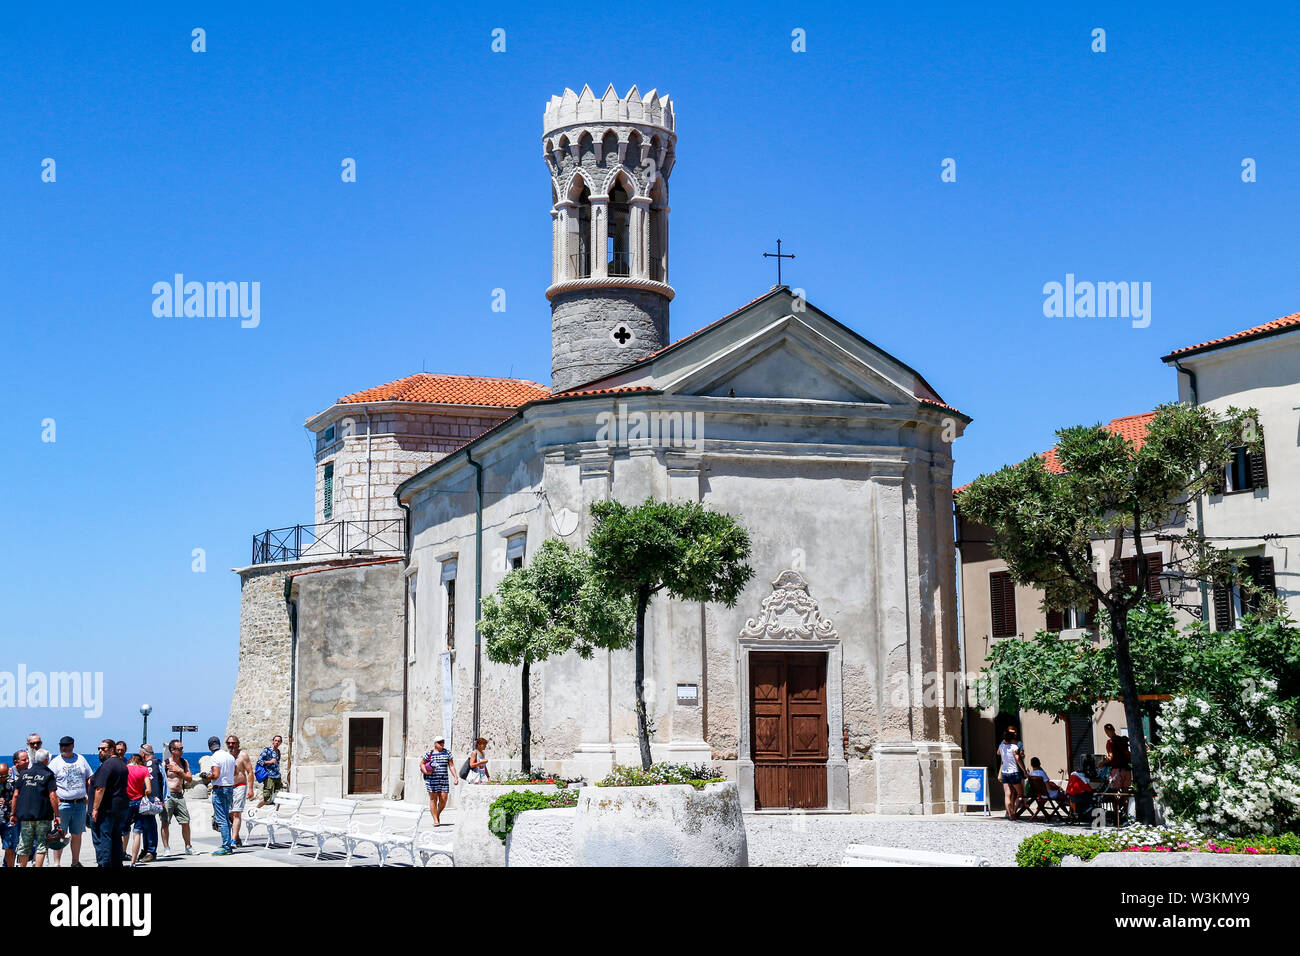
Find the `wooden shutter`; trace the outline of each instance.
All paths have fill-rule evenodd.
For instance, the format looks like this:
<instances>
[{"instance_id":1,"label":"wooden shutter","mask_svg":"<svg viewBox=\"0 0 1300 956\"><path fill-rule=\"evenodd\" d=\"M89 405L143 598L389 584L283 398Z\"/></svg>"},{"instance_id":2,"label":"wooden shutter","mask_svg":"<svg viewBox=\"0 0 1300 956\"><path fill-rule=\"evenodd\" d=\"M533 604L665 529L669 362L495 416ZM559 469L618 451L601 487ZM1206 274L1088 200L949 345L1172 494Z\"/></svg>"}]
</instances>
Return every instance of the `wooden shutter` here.
<instances>
[{"instance_id":1,"label":"wooden shutter","mask_svg":"<svg viewBox=\"0 0 1300 956\"><path fill-rule=\"evenodd\" d=\"M1226 471L1227 465L1219 467L1209 482L1208 493L1211 496L1221 496L1225 493L1226 487Z\"/></svg>"},{"instance_id":2,"label":"wooden shutter","mask_svg":"<svg viewBox=\"0 0 1300 956\"><path fill-rule=\"evenodd\" d=\"M324 468L324 518L329 521L332 517L333 499L333 474L334 468L332 462L326 464Z\"/></svg>"},{"instance_id":3,"label":"wooden shutter","mask_svg":"<svg viewBox=\"0 0 1300 956\"><path fill-rule=\"evenodd\" d=\"M1047 614L1047 620L1046 629L1050 632L1060 632L1064 627L1064 612L1057 610L1050 610Z\"/></svg>"},{"instance_id":4,"label":"wooden shutter","mask_svg":"<svg viewBox=\"0 0 1300 956\"><path fill-rule=\"evenodd\" d=\"M1215 582L1213 590L1214 618L1214 627L1216 631L1227 631L1232 629L1233 623L1231 585L1229 581L1221 580Z\"/></svg>"},{"instance_id":5,"label":"wooden shutter","mask_svg":"<svg viewBox=\"0 0 1300 956\"><path fill-rule=\"evenodd\" d=\"M1265 454L1262 439L1258 452L1250 452L1248 456L1249 460L1249 473L1252 488L1266 488L1268 484Z\"/></svg>"},{"instance_id":6,"label":"wooden shutter","mask_svg":"<svg viewBox=\"0 0 1300 956\"><path fill-rule=\"evenodd\" d=\"M1121 559L1123 581L1124 585L1130 587L1137 585L1137 571L1135 559L1130 557Z\"/></svg>"},{"instance_id":7,"label":"wooden shutter","mask_svg":"<svg viewBox=\"0 0 1300 956\"><path fill-rule=\"evenodd\" d=\"M1276 589L1274 569L1274 559L1270 557L1259 557L1258 566L1255 570L1255 583L1263 590L1272 596L1276 596Z\"/></svg>"},{"instance_id":8,"label":"wooden shutter","mask_svg":"<svg viewBox=\"0 0 1300 956\"><path fill-rule=\"evenodd\" d=\"M1163 600L1164 596L1158 576L1163 571L1163 560L1161 554L1146 554L1148 569L1148 578L1147 585L1148 595L1157 600Z\"/></svg>"},{"instance_id":9,"label":"wooden shutter","mask_svg":"<svg viewBox=\"0 0 1300 956\"><path fill-rule=\"evenodd\" d=\"M998 637L1016 636L1015 588L1009 574L1009 572L990 572L990 600L992 624L992 636Z\"/></svg>"}]
</instances>

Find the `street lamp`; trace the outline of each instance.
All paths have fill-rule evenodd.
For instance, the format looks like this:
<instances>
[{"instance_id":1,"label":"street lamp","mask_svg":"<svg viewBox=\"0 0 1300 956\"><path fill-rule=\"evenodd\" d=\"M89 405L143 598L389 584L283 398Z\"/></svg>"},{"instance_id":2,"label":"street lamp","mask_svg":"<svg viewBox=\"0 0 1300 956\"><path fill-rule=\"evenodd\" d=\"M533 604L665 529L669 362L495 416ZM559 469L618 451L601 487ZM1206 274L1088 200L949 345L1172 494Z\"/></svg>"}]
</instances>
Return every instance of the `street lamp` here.
<instances>
[{"instance_id":1,"label":"street lamp","mask_svg":"<svg viewBox=\"0 0 1300 956\"><path fill-rule=\"evenodd\" d=\"M147 726L148 716L152 710L151 706L147 703L141 705L139 711L143 717L142 748L147 742Z\"/></svg>"}]
</instances>

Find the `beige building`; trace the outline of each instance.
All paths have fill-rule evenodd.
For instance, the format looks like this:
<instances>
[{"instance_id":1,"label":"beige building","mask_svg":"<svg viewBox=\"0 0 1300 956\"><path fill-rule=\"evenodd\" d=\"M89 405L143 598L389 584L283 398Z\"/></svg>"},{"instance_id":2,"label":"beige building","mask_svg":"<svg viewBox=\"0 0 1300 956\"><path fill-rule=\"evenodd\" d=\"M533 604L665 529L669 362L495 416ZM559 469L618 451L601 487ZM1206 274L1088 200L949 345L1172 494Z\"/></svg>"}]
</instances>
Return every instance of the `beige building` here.
<instances>
[{"instance_id":1,"label":"beige building","mask_svg":"<svg viewBox=\"0 0 1300 956\"><path fill-rule=\"evenodd\" d=\"M1220 493L1200 501L1199 511L1205 533L1214 546L1239 553L1254 584L1284 600L1291 617L1300 621L1300 552L1300 513L1300 312L1216 340L1176 350L1162 359L1178 372L1179 400L1223 410L1230 407L1258 409L1264 447L1262 454L1253 454L1242 447L1226 470ZM1238 587L1219 585L1206 595L1206 606L1218 629L1230 629L1251 605L1251 597Z\"/></svg>"},{"instance_id":2,"label":"beige building","mask_svg":"<svg viewBox=\"0 0 1300 956\"><path fill-rule=\"evenodd\" d=\"M1058 632L1066 639L1099 642L1098 607L1044 609L1041 591L1012 583L1006 563L992 552L990 529L960 515L960 496L964 486L955 492L963 638L967 673L978 673L998 641L1033 638L1039 630ZM1027 758L1038 757L1044 770L1054 779L1062 779L1078 766L1083 756L1105 754L1104 724L1113 723L1122 733L1127 725L1121 702L1115 701L1065 714L1050 715L1033 712L1006 713L995 708L967 708L966 722L967 764L991 767L990 780L996 779L996 747L1007 724L1017 725ZM1154 413L1145 413L1112 420L1106 427L1140 447ZM1145 540L1145 557L1152 575L1160 572L1170 561L1170 541ZM1136 548L1126 537L1122 559L1126 580L1137 583ZM1062 472L1054 448L1041 455L1049 472ZM1099 582L1103 588L1109 586L1108 562L1100 562ZM1152 578L1149 586L1154 597L1161 597L1159 580ZM1109 556L1110 542L1097 542L1097 548Z\"/></svg>"}]
</instances>

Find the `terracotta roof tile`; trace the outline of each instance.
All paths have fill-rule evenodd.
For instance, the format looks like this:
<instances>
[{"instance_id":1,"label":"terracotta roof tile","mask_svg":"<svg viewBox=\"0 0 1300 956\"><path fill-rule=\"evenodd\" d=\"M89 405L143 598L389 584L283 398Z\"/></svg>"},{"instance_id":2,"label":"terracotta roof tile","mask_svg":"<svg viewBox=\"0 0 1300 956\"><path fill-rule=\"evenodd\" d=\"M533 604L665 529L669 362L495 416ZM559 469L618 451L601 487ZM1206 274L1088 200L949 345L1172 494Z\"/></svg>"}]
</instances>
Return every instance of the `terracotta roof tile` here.
<instances>
[{"instance_id":1,"label":"terracotta roof tile","mask_svg":"<svg viewBox=\"0 0 1300 956\"><path fill-rule=\"evenodd\" d=\"M1126 439L1138 450L1143 447L1150 423L1157 413L1149 412L1115 419L1105 425L1105 429ZM1044 467L1051 473L1062 474L1065 470L1060 463L1056 448L1036 455L1044 460ZM957 495L969 487L971 482L954 489L953 494Z\"/></svg>"},{"instance_id":2,"label":"terracotta roof tile","mask_svg":"<svg viewBox=\"0 0 1300 956\"><path fill-rule=\"evenodd\" d=\"M1178 349L1163 357L1166 362L1181 355L1206 351L1219 347L1235 344L1252 339L1295 329L1300 331L1300 312L1284 316L1258 326L1199 344Z\"/></svg>"},{"instance_id":3,"label":"terracotta roof tile","mask_svg":"<svg viewBox=\"0 0 1300 956\"><path fill-rule=\"evenodd\" d=\"M535 400L549 397L551 393L548 388L532 381L519 379L430 373L417 373L389 383L340 397L339 403L352 403L389 401L514 408Z\"/></svg>"}]
</instances>

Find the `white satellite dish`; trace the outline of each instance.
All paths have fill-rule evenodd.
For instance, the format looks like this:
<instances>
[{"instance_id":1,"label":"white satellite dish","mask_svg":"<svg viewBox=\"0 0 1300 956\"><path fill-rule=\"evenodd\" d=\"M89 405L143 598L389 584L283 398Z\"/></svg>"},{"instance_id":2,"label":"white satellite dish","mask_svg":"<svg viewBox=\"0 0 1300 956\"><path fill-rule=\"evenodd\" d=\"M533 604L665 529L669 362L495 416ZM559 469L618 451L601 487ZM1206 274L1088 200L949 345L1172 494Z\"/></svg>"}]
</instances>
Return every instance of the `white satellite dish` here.
<instances>
[{"instance_id":1,"label":"white satellite dish","mask_svg":"<svg viewBox=\"0 0 1300 956\"><path fill-rule=\"evenodd\" d=\"M567 508L563 508L558 511L553 511L551 515L551 526L555 533L561 537L566 537L570 535L576 530L578 525L579 515Z\"/></svg>"}]
</instances>

